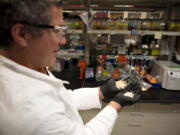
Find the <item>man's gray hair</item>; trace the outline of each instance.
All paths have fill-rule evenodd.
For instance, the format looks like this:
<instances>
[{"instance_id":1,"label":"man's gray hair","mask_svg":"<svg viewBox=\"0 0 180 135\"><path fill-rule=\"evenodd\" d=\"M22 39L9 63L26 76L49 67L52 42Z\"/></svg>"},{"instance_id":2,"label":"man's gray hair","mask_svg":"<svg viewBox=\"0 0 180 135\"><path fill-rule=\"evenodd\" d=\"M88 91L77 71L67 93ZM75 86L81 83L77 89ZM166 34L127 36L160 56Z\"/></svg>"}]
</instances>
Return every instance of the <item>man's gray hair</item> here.
<instances>
[{"instance_id":1,"label":"man's gray hair","mask_svg":"<svg viewBox=\"0 0 180 135\"><path fill-rule=\"evenodd\" d=\"M36 24L49 24L49 23L51 20L51 18L49 10L50 9L52 5L58 6L62 6L62 0L1 0L0 3L0 18L1 16L0 23L0 48L5 47L9 47L11 43L13 40L11 34L11 27L15 24L19 22L26 22ZM31 26L25 25L24 30L25 31L37 36L41 34L41 30L37 28Z\"/></svg>"}]
</instances>

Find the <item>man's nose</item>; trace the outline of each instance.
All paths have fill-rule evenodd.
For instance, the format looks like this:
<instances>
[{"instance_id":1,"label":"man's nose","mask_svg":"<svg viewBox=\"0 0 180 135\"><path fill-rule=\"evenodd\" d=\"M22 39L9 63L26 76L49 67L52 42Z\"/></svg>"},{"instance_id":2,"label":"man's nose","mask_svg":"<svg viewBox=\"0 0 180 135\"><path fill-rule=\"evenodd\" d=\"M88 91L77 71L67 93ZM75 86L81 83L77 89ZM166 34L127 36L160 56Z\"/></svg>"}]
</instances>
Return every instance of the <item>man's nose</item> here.
<instances>
[{"instance_id":1,"label":"man's nose","mask_svg":"<svg viewBox=\"0 0 180 135\"><path fill-rule=\"evenodd\" d=\"M60 39L59 46L61 46L65 45L67 41L65 37L61 40Z\"/></svg>"}]
</instances>

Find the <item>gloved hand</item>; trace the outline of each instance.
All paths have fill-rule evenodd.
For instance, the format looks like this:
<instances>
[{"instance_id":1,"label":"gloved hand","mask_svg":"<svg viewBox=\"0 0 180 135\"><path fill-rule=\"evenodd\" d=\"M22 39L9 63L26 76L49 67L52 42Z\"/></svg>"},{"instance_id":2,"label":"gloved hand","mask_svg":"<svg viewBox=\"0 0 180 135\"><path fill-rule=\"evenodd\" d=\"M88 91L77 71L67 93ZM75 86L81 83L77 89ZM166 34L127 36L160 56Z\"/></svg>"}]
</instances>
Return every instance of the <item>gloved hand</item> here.
<instances>
[{"instance_id":1,"label":"gloved hand","mask_svg":"<svg viewBox=\"0 0 180 135\"><path fill-rule=\"evenodd\" d=\"M110 99L114 98L114 97L117 93L121 91L121 89L117 88L116 83L116 81L123 80L120 78L111 78L107 83L101 86L100 87L101 90L105 98L106 99Z\"/></svg>"},{"instance_id":2,"label":"gloved hand","mask_svg":"<svg viewBox=\"0 0 180 135\"><path fill-rule=\"evenodd\" d=\"M116 97L111 100L114 101L120 104L122 107L127 105L131 105L135 103L140 99L140 95L138 94L131 94L134 96L131 96L133 97L127 96L128 92L121 92L119 93L115 96Z\"/></svg>"},{"instance_id":3,"label":"gloved hand","mask_svg":"<svg viewBox=\"0 0 180 135\"><path fill-rule=\"evenodd\" d=\"M128 82L126 89L125 87L125 91L134 91L135 93L139 93L141 90L141 86L139 81L138 80L134 80L130 82Z\"/></svg>"},{"instance_id":4,"label":"gloved hand","mask_svg":"<svg viewBox=\"0 0 180 135\"><path fill-rule=\"evenodd\" d=\"M140 81L140 78L137 76L132 76L134 75L128 77L124 79L123 79L127 84L127 86L130 86L132 84Z\"/></svg>"},{"instance_id":5,"label":"gloved hand","mask_svg":"<svg viewBox=\"0 0 180 135\"><path fill-rule=\"evenodd\" d=\"M131 85L125 90L123 92L119 92L112 100L120 104L122 107L126 105L131 105L137 102L140 98L140 86L138 82L135 83Z\"/></svg>"}]
</instances>

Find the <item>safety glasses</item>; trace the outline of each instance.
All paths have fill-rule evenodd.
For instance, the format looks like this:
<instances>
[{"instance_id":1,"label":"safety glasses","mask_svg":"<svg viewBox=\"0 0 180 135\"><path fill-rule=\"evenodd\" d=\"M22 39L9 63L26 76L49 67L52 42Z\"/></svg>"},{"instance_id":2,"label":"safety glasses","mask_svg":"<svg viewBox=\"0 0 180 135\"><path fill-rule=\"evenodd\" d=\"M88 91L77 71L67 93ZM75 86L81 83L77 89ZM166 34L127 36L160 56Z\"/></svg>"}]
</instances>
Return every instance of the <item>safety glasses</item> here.
<instances>
[{"instance_id":1,"label":"safety glasses","mask_svg":"<svg viewBox=\"0 0 180 135\"><path fill-rule=\"evenodd\" d=\"M29 23L24 21L20 21L22 22L18 22L20 23L31 26L43 29L54 29L52 30L56 33L54 34L58 34L57 35L60 39L64 39L66 34L66 32L68 28L66 25L56 26L58 25L49 25L43 24Z\"/></svg>"}]
</instances>

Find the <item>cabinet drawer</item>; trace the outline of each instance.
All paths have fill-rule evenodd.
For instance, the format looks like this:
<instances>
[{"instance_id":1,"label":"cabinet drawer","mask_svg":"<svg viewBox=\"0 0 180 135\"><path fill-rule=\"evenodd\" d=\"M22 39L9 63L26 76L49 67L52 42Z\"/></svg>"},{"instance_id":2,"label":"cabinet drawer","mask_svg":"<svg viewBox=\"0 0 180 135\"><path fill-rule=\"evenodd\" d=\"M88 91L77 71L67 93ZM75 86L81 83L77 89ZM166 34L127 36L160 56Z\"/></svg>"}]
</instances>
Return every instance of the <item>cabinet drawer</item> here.
<instances>
[{"instance_id":1,"label":"cabinet drawer","mask_svg":"<svg viewBox=\"0 0 180 135\"><path fill-rule=\"evenodd\" d=\"M100 109L90 109L92 110L83 111L83 117L82 115L84 123L86 123L94 117L99 113Z\"/></svg>"},{"instance_id":2,"label":"cabinet drawer","mask_svg":"<svg viewBox=\"0 0 180 135\"><path fill-rule=\"evenodd\" d=\"M86 110L82 112L85 114L96 114L100 112L102 110L100 109L89 109L91 110Z\"/></svg>"},{"instance_id":3,"label":"cabinet drawer","mask_svg":"<svg viewBox=\"0 0 180 135\"><path fill-rule=\"evenodd\" d=\"M121 113L120 112L119 117L114 127L112 135L126 135L130 134L137 135L180 135L180 114L178 113L143 113L135 112L132 112L128 113Z\"/></svg>"},{"instance_id":4,"label":"cabinet drawer","mask_svg":"<svg viewBox=\"0 0 180 135\"><path fill-rule=\"evenodd\" d=\"M136 122L140 122L141 117L143 117L144 113L136 112L121 112L120 111L118 120L122 122L127 122L125 123L129 122L133 122L131 123Z\"/></svg>"},{"instance_id":5,"label":"cabinet drawer","mask_svg":"<svg viewBox=\"0 0 180 135\"><path fill-rule=\"evenodd\" d=\"M134 104L132 105L123 107L122 111L120 112L130 112L128 111L132 112L130 111L136 111L137 109L137 105L139 104ZM102 108L106 107L108 104L107 103L103 103L102 106Z\"/></svg>"},{"instance_id":6,"label":"cabinet drawer","mask_svg":"<svg viewBox=\"0 0 180 135\"><path fill-rule=\"evenodd\" d=\"M174 126L174 124L170 126L168 125L159 125L155 123L146 123L146 124L139 122L129 123L128 121L127 123L125 122L117 121L117 122L114 127L112 131L112 135L131 135L129 134L138 135L180 135L180 131L179 128L176 127L180 125L178 125Z\"/></svg>"},{"instance_id":7,"label":"cabinet drawer","mask_svg":"<svg viewBox=\"0 0 180 135\"><path fill-rule=\"evenodd\" d=\"M139 122L135 123L137 122L131 123L123 123L117 122L112 131L112 135L132 135L130 134L137 135L164 135L159 127L154 127L156 126L149 124L151 125L142 125L144 124Z\"/></svg>"},{"instance_id":8,"label":"cabinet drawer","mask_svg":"<svg viewBox=\"0 0 180 135\"><path fill-rule=\"evenodd\" d=\"M143 115L140 119L139 117L140 122L150 122L163 123L161 124L167 123L171 123L178 122L180 125L180 113L143 113Z\"/></svg>"},{"instance_id":9,"label":"cabinet drawer","mask_svg":"<svg viewBox=\"0 0 180 135\"><path fill-rule=\"evenodd\" d=\"M180 113L180 104L167 104L153 103L139 103L139 111L142 112L175 112L179 113L178 112Z\"/></svg>"},{"instance_id":10,"label":"cabinet drawer","mask_svg":"<svg viewBox=\"0 0 180 135\"><path fill-rule=\"evenodd\" d=\"M92 115L94 114L89 114L91 115L84 115L83 118L84 123L86 123L90 121L93 117L95 117L96 114Z\"/></svg>"},{"instance_id":11,"label":"cabinet drawer","mask_svg":"<svg viewBox=\"0 0 180 135\"><path fill-rule=\"evenodd\" d=\"M137 110L137 104L133 104L133 105L123 107L122 112L133 112Z\"/></svg>"}]
</instances>

